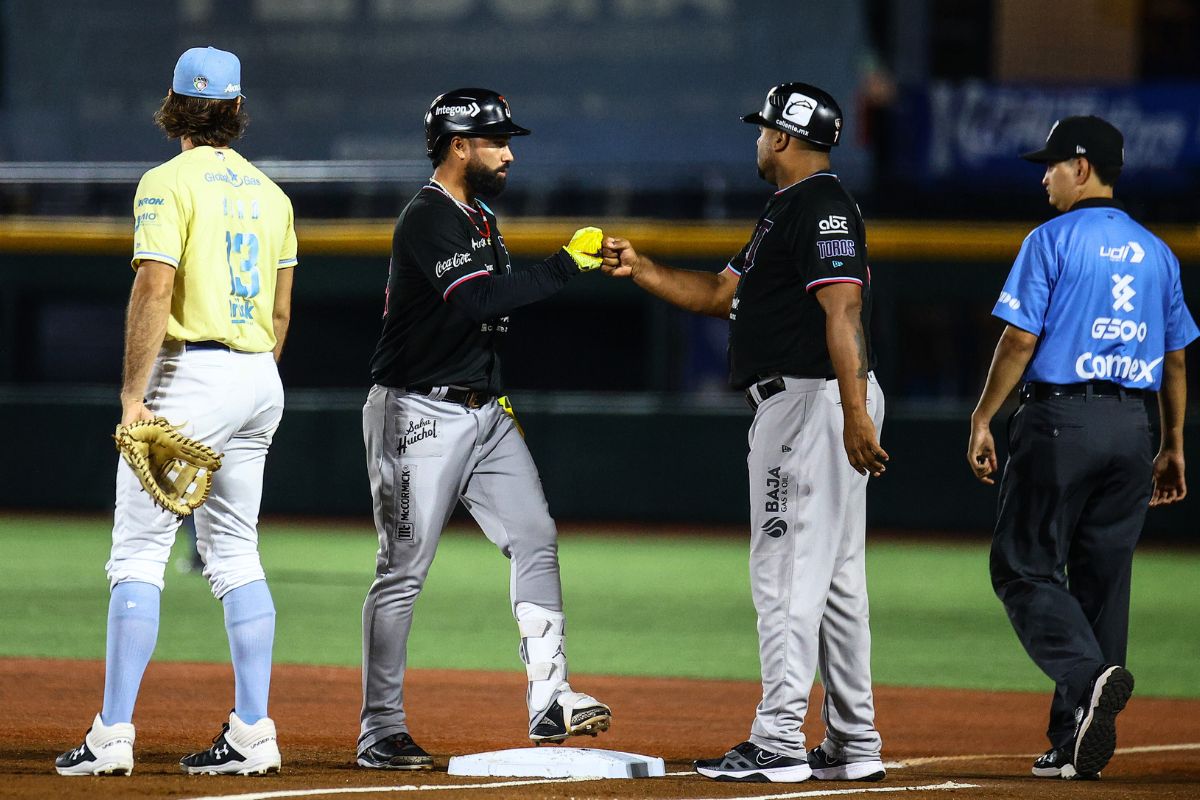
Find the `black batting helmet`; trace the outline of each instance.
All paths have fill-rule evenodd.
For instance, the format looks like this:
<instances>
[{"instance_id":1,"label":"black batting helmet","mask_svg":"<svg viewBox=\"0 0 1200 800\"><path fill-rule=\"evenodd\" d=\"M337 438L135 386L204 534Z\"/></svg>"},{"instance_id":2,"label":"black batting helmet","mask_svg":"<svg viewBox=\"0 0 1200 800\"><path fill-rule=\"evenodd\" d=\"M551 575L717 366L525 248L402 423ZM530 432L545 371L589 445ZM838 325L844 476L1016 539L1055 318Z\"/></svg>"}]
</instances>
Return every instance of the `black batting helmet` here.
<instances>
[{"instance_id":1,"label":"black batting helmet","mask_svg":"<svg viewBox=\"0 0 1200 800\"><path fill-rule=\"evenodd\" d=\"M742 116L744 122L769 127L822 146L831 147L838 144L843 121L841 108L831 95L818 87L803 83L787 83L773 87L768 93L761 111Z\"/></svg>"},{"instance_id":2,"label":"black batting helmet","mask_svg":"<svg viewBox=\"0 0 1200 800\"><path fill-rule=\"evenodd\" d=\"M501 95L491 90L478 88L463 88L447 92L437 97L430 106L424 120L427 154L432 158L439 143L446 136L494 136L507 135L514 136L529 135L531 131L512 122L510 109L507 100Z\"/></svg>"}]
</instances>

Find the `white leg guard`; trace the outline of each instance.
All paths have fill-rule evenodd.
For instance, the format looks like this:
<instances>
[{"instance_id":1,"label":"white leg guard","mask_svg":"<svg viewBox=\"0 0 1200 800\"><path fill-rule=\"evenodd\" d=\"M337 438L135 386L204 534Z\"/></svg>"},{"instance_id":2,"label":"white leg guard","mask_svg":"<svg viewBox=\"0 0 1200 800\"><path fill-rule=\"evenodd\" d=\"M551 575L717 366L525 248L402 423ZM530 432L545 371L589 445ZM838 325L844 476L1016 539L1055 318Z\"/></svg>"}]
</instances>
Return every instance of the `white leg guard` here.
<instances>
[{"instance_id":1,"label":"white leg guard","mask_svg":"<svg viewBox=\"0 0 1200 800\"><path fill-rule=\"evenodd\" d=\"M528 683L527 704L531 722L545 710L559 693L571 690L567 680L568 671L565 653L565 622L563 613L549 610L535 604L523 602L516 605L515 612L521 637L520 655L526 666Z\"/></svg>"},{"instance_id":2,"label":"white leg guard","mask_svg":"<svg viewBox=\"0 0 1200 800\"><path fill-rule=\"evenodd\" d=\"M530 603L523 602L516 605L515 611L522 639L520 653L526 665L528 681L527 700L531 740L536 744L561 742L569 737L584 734L594 736L609 729L612 713L607 706L589 695L573 691L567 680L568 672L565 650L564 614Z\"/></svg>"}]
</instances>

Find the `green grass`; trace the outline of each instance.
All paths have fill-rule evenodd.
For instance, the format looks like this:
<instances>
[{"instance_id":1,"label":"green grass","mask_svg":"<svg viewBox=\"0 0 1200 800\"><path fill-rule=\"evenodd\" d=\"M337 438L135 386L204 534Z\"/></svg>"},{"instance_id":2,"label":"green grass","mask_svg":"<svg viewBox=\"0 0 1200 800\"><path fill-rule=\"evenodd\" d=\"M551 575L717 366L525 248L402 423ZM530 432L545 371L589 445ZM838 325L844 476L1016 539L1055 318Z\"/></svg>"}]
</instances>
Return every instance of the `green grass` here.
<instances>
[{"instance_id":1,"label":"green grass","mask_svg":"<svg viewBox=\"0 0 1200 800\"><path fill-rule=\"evenodd\" d=\"M560 545L572 670L587 673L757 679L758 673L754 611L750 602L745 538L586 534L563 536ZM952 544L888 540L869 547L875 682L882 684L1046 691L1050 683L1027 659L989 587L986 543ZM0 517L0 656L103 658L108 589L103 568L109 548L109 526L104 520ZM375 534L369 526L265 524L261 550L278 610L276 662L358 665L360 657L360 609L374 571ZM508 563L478 532L458 530L446 534L417 610L409 651L413 667L519 669L516 629L508 608ZM1200 671L1193 628L1200 602L1189 586L1200 565L1200 553L1159 551L1139 554L1136 561L1129 665L1137 676L1140 695L1200 697ZM228 658L221 609L198 574L179 574L169 566L156 659L222 661Z\"/></svg>"}]
</instances>

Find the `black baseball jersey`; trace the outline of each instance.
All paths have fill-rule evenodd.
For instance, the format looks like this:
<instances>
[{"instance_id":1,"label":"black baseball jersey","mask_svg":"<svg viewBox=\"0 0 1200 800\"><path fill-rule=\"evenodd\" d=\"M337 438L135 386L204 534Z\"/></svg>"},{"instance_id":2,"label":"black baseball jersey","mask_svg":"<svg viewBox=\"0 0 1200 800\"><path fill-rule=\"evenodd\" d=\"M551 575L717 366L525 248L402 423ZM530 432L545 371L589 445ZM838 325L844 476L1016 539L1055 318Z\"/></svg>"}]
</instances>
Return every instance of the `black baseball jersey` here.
<instances>
[{"instance_id":1,"label":"black baseball jersey","mask_svg":"<svg viewBox=\"0 0 1200 800\"><path fill-rule=\"evenodd\" d=\"M579 270L564 251L541 263L515 272L492 211L484 203L463 204L435 181L424 187L401 212L394 231L382 331L371 364L373 382L388 387L415 389L452 385L503 395L498 347L509 326L508 311L546 296L561 288Z\"/></svg>"},{"instance_id":2,"label":"black baseball jersey","mask_svg":"<svg viewBox=\"0 0 1200 800\"><path fill-rule=\"evenodd\" d=\"M726 267L741 276L732 304L729 341L730 385L741 390L764 376L785 375L809 378L833 378L834 370L827 348L824 311L814 295L821 287L834 283L853 283L862 287L862 320L870 367L875 365L869 330L871 296L864 223L856 203L833 173L819 172L775 193L768 203L750 241Z\"/></svg>"}]
</instances>

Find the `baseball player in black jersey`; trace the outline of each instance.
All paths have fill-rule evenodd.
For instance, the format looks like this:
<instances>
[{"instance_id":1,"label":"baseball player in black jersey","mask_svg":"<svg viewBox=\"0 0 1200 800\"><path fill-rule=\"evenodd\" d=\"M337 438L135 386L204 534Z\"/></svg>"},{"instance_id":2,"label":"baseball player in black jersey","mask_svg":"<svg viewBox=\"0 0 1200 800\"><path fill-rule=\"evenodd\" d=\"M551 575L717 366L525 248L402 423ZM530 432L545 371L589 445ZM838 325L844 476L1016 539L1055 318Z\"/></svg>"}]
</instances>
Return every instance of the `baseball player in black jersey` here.
<instances>
[{"instance_id":1,"label":"baseball player in black jersey","mask_svg":"<svg viewBox=\"0 0 1200 800\"><path fill-rule=\"evenodd\" d=\"M531 132L513 122L506 98L486 89L459 89L436 98L425 117L427 151L435 167L433 176L401 213L395 229L382 332L371 364L374 383L364 409L364 436L379 544L375 577L363 609L363 704L357 761L360 766L384 769L429 769L432 759L410 737L402 700L407 644L415 602L433 560L439 537L456 503L461 500L493 543L511 560L511 598L521 637L520 653L528 675L529 739L539 744L609 729L610 708L588 695L574 691L568 682L556 532L535 467L503 393L498 347L507 330L509 311L557 292L577 273L600 267L601 231L582 228L558 254L528 268L513 269L493 212L479 197L493 197L503 190L513 158L508 140Z\"/></svg>"},{"instance_id":2,"label":"baseball player in black jersey","mask_svg":"<svg viewBox=\"0 0 1200 800\"><path fill-rule=\"evenodd\" d=\"M718 274L666 268L639 254L625 239L605 238L604 271L631 278L645 290L684 309L730 319L729 354L732 386L744 390L756 414L750 430L751 584L757 612L763 692L749 739L720 757L695 762L699 774L724 781L882 780L881 739L875 728L870 672L870 639L864 557L866 476L883 474L887 456L876 439L883 417L883 395L871 371L874 360L869 337L871 290L863 220L853 199L830 170L829 152L841 135L842 114L832 96L812 85L792 82L771 89L761 111L742 118L760 127L756 156L760 175L777 187L745 248ZM807 753L801 729L816 668L820 668L826 692L822 713L828 738Z\"/></svg>"}]
</instances>

